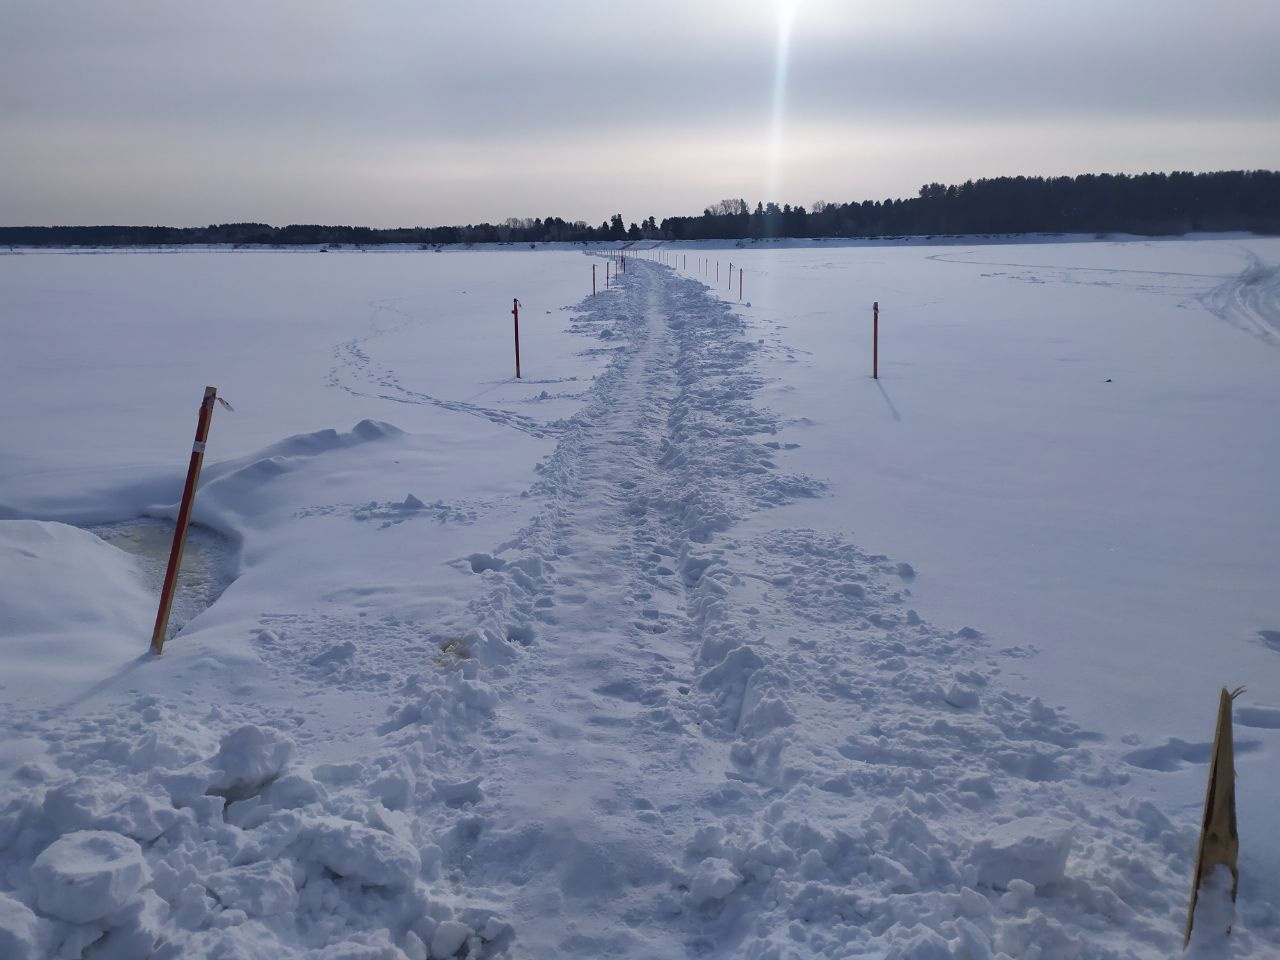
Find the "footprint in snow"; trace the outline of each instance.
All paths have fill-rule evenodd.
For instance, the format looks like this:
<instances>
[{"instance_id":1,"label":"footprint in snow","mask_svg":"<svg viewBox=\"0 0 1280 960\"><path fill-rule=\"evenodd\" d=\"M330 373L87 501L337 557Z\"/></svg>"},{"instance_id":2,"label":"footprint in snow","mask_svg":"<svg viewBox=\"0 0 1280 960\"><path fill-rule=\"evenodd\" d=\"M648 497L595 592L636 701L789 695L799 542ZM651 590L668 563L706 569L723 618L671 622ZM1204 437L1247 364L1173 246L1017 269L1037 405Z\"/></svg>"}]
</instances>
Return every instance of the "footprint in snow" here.
<instances>
[{"instance_id":1,"label":"footprint in snow","mask_svg":"<svg viewBox=\"0 0 1280 960\"><path fill-rule=\"evenodd\" d=\"M1243 726L1259 729L1280 729L1280 709L1260 707L1238 707L1235 711L1236 722Z\"/></svg>"},{"instance_id":2,"label":"footprint in snow","mask_svg":"<svg viewBox=\"0 0 1280 960\"><path fill-rule=\"evenodd\" d=\"M1169 738L1166 744L1132 751L1124 755L1123 759L1133 765L1144 769L1162 772L1175 772L1190 764L1207 764L1210 759L1212 746L1210 742L1189 743L1177 738ZM1234 745L1234 750L1237 755L1251 752L1259 747L1259 741L1237 740Z\"/></svg>"}]
</instances>

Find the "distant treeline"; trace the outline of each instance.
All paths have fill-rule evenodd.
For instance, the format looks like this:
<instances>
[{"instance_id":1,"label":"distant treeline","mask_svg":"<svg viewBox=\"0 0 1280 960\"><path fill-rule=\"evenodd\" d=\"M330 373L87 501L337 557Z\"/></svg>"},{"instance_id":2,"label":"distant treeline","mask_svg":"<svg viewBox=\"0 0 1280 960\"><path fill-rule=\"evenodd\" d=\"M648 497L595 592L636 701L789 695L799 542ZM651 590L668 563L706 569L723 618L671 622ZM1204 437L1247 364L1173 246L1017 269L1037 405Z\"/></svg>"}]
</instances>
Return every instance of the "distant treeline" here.
<instances>
[{"instance_id":1,"label":"distant treeline","mask_svg":"<svg viewBox=\"0 0 1280 960\"><path fill-rule=\"evenodd\" d=\"M1074 177L1005 177L965 182L961 185L927 184L915 198L843 203L817 202L811 209L758 202L753 210L741 199L724 199L697 216L680 216L626 225L619 213L597 227L560 218L511 218L500 224L382 229L364 227L300 224L277 227L259 223L234 223L191 228L126 226L0 227L0 246L117 246L195 244L271 245L347 245L414 244L424 247L449 244L729 239L1047 233L1173 235L1196 231L1248 231L1280 234L1280 171L1232 171L1200 174L1083 175Z\"/></svg>"}]
</instances>

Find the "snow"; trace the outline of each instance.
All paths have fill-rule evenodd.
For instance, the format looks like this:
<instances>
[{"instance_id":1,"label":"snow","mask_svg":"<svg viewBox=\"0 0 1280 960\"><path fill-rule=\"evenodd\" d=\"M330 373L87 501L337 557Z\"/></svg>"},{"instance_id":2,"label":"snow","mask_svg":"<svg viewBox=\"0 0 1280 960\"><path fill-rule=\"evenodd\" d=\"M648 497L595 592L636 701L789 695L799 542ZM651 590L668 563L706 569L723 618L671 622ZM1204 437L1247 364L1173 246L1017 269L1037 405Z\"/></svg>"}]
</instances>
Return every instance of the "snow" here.
<instances>
[{"instance_id":1,"label":"snow","mask_svg":"<svg viewBox=\"0 0 1280 960\"><path fill-rule=\"evenodd\" d=\"M472 932L466 925L456 921L444 921L436 927L431 940L430 956L439 960L454 956L460 949Z\"/></svg>"},{"instance_id":2,"label":"snow","mask_svg":"<svg viewBox=\"0 0 1280 960\"><path fill-rule=\"evenodd\" d=\"M76 923L86 923L99 920L124 908L151 878L139 843L119 834L98 830L83 830L64 834L43 850L31 865L31 880L35 888L37 905L46 915Z\"/></svg>"},{"instance_id":3,"label":"snow","mask_svg":"<svg viewBox=\"0 0 1280 960\"><path fill-rule=\"evenodd\" d=\"M979 882L1001 889L1009 889L1012 882L1019 880L1036 888L1065 880L1066 866L1073 837L1073 829L1069 824L1039 817L1017 819L994 828L975 845L971 861L977 869Z\"/></svg>"},{"instance_id":4,"label":"snow","mask_svg":"<svg viewBox=\"0 0 1280 960\"><path fill-rule=\"evenodd\" d=\"M0 522L0 607L4 617L6 666L3 683L8 687L51 689L72 681L94 680L139 656L133 639L147 631L154 620L154 599L141 582L137 561L87 531L58 522L20 519Z\"/></svg>"},{"instance_id":5,"label":"snow","mask_svg":"<svg viewBox=\"0 0 1280 960\"><path fill-rule=\"evenodd\" d=\"M43 921L27 906L5 894L0 894L0 953L12 960L37 960L43 953L47 937L44 930L48 925L48 921Z\"/></svg>"},{"instance_id":6,"label":"snow","mask_svg":"<svg viewBox=\"0 0 1280 960\"><path fill-rule=\"evenodd\" d=\"M1184 956L1192 960L1200 960L1228 955L1229 947L1228 939L1235 913L1231 895L1234 880L1228 867L1219 863L1212 870L1198 892L1193 926Z\"/></svg>"},{"instance_id":7,"label":"snow","mask_svg":"<svg viewBox=\"0 0 1280 960\"><path fill-rule=\"evenodd\" d=\"M0 593L0 950L5 956L566 957L1167 957L1180 949L1218 686L1250 683L1236 705L1241 850L1239 902L1201 893L1233 931L1195 943L1202 956L1271 957L1280 941L1280 841L1271 821L1280 725L1274 427L1280 388L1276 303L1280 240L1214 237L1154 242L682 246L688 270L662 265L663 248L638 252L613 290L588 298L591 259L576 251L188 252L154 256L25 254L0 259ZM163 658L147 655L160 561L143 541L174 517L197 404L207 382L236 405L216 412L195 517L202 554ZM745 267L746 298L705 288L698 266L709 257ZM869 379L869 303L881 303L881 380ZM510 299L520 298L523 381L512 378Z\"/></svg>"}]
</instances>

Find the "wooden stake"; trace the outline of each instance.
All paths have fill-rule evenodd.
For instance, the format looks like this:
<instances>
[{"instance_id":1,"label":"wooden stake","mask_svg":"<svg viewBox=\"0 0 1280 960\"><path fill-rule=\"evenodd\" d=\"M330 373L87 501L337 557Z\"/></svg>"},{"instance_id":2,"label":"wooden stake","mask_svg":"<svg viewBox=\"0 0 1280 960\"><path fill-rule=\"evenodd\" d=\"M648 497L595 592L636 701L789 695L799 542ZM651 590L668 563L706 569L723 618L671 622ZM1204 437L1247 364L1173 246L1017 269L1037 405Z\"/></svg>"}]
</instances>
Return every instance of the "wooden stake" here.
<instances>
[{"instance_id":1,"label":"wooden stake","mask_svg":"<svg viewBox=\"0 0 1280 960\"><path fill-rule=\"evenodd\" d=\"M739 268L739 302L743 301L742 300L742 292L743 272L742 268Z\"/></svg>"},{"instance_id":2,"label":"wooden stake","mask_svg":"<svg viewBox=\"0 0 1280 960\"><path fill-rule=\"evenodd\" d=\"M518 300L513 298L513 307L512 311L514 322L515 361L516 375L517 380L521 378L521 369L518 318L520 304Z\"/></svg>"},{"instance_id":3,"label":"wooden stake","mask_svg":"<svg viewBox=\"0 0 1280 960\"><path fill-rule=\"evenodd\" d=\"M1225 864L1232 874L1231 898L1235 902L1239 878L1237 864L1239 845L1235 804L1235 780L1232 723L1232 702L1244 689L1238 687L1233 693L1222 687L1220 694L1218 717L1212 749L1201 832L1184 935L1184 950L1190 941L1199 889L1216 866Z\"/></svg>"},{"instance_id":4,"label":"wooden stake","mask_svg":"<svg viewBox=\"0 0 1280 960\"><path fill-rule=\"evenodd\" d=\"M597 265L593 263L592 266L592 295L595 296L596 294L596 267Z\"/></svg>"},{"instance_id":5,"label":"wooden stake","mask_svg":"<svg viewBox=\"0 0 1280 960\"><path fill-rule=\"evenodd\" d=\"M198 417L197 427L173 539L151 642L151 651L158 656L162 653L187 535L196 489L198 482L217 392L216 387L206 386Z\"/></svg>"},{"instance_id":6,"label":"wooden stake","mask_svg":"<svg viewBox=\"0 0 1280 960\"><path fill-rule=\"evenodd\" d=\"M878 379L878 302L873 302L873 379Z\"/></svg>"}]
</instances>

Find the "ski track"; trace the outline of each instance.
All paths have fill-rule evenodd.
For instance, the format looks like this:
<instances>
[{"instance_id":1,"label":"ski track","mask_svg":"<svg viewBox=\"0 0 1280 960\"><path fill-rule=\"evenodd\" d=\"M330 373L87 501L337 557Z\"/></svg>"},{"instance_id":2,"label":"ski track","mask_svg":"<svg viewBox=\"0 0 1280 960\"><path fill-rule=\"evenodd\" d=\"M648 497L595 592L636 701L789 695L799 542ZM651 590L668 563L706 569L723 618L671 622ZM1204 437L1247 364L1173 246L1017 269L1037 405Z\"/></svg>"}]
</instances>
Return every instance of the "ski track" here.
<instances>
[{"instance_id":1,"label":"ski track","mask_svg":"<svg viewBox=\"0 0 1280 960\"><path fill-rule=\"evenodd\" d=\"M1240 276L1232 278L1216 287L1202 298L1206 307L1215 315L1236 327L1259 338L1270 345L1280 347L1280 265L1267 265L1251 254L1252 263Z\"/></svg>"},{"instance_id":2,"label":"ski track","mask_svg":"<svg viewBox=\"0 0 1280 960\"><path fill-rule=\"evenodd\" d=\"M448 411L480 417L500 426L513 428L536 438L555 438L564 424L557 422L547 424L536 419L498 408L487 407L462 400L442 399L404 387L396 373L371 357L367 349L369 342L404 329L416 320L413 315L394 306L395 301L375 301L370 304L372 333L339 343L334 350L335 365L329 372L326 382L357 397L378 399L395 403L431 405ZM383 319L386 314L394 317L389 323ZM527 381L532 384L555 381Z\"/></svg>"},{"instance_id":3,"label":"ski track","mask_svg":"<svg viewBox=\"0 0 1280 960\"><path fill-rule=\"evenodd\" d=\"M1055 282L1102 286L1124 286L1136 290L1163 292L1179 288L1172 281L1183 281L1182 288L1214 315L1240 330L1256 337L1272 346L1280 347L1280 265L1264 263L1250 251L1243 250L1252 263L1240 275L1228 277L1212 274L1092 267L1021 264L969 259L949 254L937 254L925 258L936 262L1023 268L1027 272L1019 274L1000 272L982 273L982 277L1040 284L1048 282L1046 275ZM1164 284L1136 282L1128 278L1149 276L1164 280ZM1118 278L1101 280L1083 279L1095 274ZM1204 291L1204 280L1220 281L1211 289Z\"/></svg>"},{"instance_id":4,"label":"ski track","mask_svg":"<svg viewBox=\"0 0 1280 960\"><path fill-rule=\"evenodd\" d=\"M361 612L264 611L252 643L275 682L302 690L286 707L238 704L187 724L181 698L139 697L129 708L69 719L58 710L10 723L15 736L47 740L50 763L20 770L29 791L0 809L0 844L23 870L54 836L78 829L114 830L143 844L152 877L142 905L96 921L40 927L69 957L107 931L101 956L362 957L440 956L805 958L810 957L1171 957L1178 949L1196 832L1125 789L1130 776L1206 762L1205 745L1176 742L1126 754L1039 700L1004 688L1000 667L1020 651L995 651L977 629L940 630L909 609L913 570L836 535L771 523L770 509L823 493L823 482L779 468L788 426L752 402L761 381L743 319L702 285L652 262L632 260L614 290L576 306L575 327L619 344L581 414L552 428L506 413L417 394L372 365L357 339L340 346L332 381L353 392L371 381L398 402L427 402L559 440L529 495L539 504L533 520L509 539L453 561L460 577L480 577L478 596L463 614L429 626L377 615L376 589ZM1043 867L1037 885L1007 876L990 831L1010 820L1071 850L1066 870ZM1275 930L1274 911L1242 886L1240 948ZM299 513L351 512L359 519L400 522L406 504L336 504ZM472 507L420 503L409 515L467 524ZM315 755L338 740L356 760L319 764ZM1245 722L1270 729L1274 712L1256 711Z\"/></svg>"},{"instance_id":5,"label":"ski track","mask_svg":"<svg viewBox=\"0 0 1280 960\"><path fill-rule=\"evenodd\" d=\"M1199 296L1204 289L1206 280L1223 281L1222 275L1139 269L1032 264L970 259L950 254L936 254L924 258L939 263L950 263L997 267L1017 268L1023 272L994 271L978 274L983 278L1008 280L1032 284L1058 283L1084 286L1115 287L1151 293L1168 293L1174 291L1184 291L1193 296Z\"/></svg>"}]
</instances>

